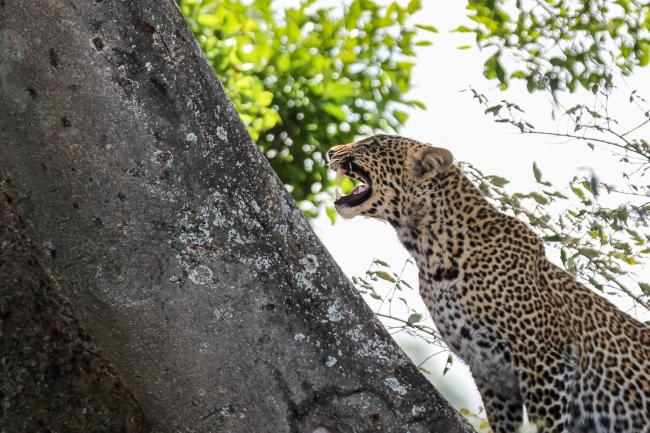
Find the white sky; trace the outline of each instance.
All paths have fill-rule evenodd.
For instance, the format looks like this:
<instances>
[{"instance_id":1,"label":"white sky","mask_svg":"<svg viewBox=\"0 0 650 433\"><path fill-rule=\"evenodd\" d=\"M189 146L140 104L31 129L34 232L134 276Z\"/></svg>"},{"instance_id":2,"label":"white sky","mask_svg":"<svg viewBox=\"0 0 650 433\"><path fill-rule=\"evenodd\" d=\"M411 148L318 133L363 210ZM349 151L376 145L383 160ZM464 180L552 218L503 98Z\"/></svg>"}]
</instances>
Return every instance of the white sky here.
<instances>
[{"instance_id":1,"label":"white sky","mask_svg":"<svg viewBox=\"0 0 650 433\"><path fill-rule=\"evenodd\" d=\"M551 105L546 95L529 95L524 86L514 83L506 93L495 91L495 82L488 82L482 75L482 64L488 55L474 49L458 51L457 46L474 43L472 35L449 33L450 29L467 22L462 1L435 2L424 0L424 9L413 22L437 26L441 33L429 37L435 45L418 49L417 64L413 72L413 90L410 97L424 102L428 107L426 111L410 110L411 118L400 134L450 149L458 160L470 162L485 173L500 175L510 180L513 188L522 192L534 187L532 165L535 160L546 178L557 184L564 185L583 167L592 167L603 181L618 179L615 159L609 155L591 151L582 143L568 143L542 136L524 136L508 125L494 123L468 92L459 92L471 85L479 91L489 91L495 102L501 98L517 102L529 113L529 118L537 127L540 119L544 119L552 130L560 126L550 122ZM379 258L391 264L393 270L399 271L409 256L398 241L393 229L389 225L374 220L359 218L347 221L339 218L333 227L325 216L313 222L314 230L349 277L363 275L373 258ZM444 378L442 372L448 353L443 353L434 357L424 365L432 373L429 377L454 405L476 411L480 404L480 399L468 372L461 362L456 362ZM647 68L626 81L627 87L622 87L610 105L618 119L638 118L638 112L632 112L627 100L632 89L637 89L649 97L650 72ZM396 338L416 364L440 350L420 341L397 334ZM417 269L412 265L406 268L404 280L417 287ZM569 97L566 106L592 100L589 92ZM412 294L408 300L417 310L426 311L417 296Z\"/></svg>"}]
</instances>

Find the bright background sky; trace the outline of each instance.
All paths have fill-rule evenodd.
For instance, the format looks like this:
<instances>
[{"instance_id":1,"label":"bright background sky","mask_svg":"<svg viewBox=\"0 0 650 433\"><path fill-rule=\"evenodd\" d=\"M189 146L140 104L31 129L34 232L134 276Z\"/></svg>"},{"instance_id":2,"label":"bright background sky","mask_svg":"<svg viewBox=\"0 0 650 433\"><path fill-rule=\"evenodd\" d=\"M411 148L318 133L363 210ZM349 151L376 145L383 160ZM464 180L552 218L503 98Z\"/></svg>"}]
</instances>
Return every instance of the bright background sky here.
<instances>
[{"instance_id":1,"label":"bright background sky","mask_svg":"<svg viewBox=\"0 0 650 433\"><path fill-rule=\"evenodd\" d=\"M460 92L470 86L487 93L496 103L501 97L520 104L538 129L546 122L548 130L562 130L562 120L553 122L550 117L552 105L547 95L527 93L523 85L515 82L504 94L495 89L495 83L487 81L482 74L482 64L488 55L475 49L457 50L458 45L475 45L471 35L448 32L459 24L467 24L463 1L436 2L424 0L424 10L415 17L414 22L435 25L441 33L426 37L434 42L434 46L418 48L417 64L413 71L413 90L409 98L424 101L428 110L410 110L411 117L400 134L450 149L457 160L470 162L486 174L497 174L508 179L513 190L526 191L536 188L531 167L536 161L546 178L558 185L566 185L575 174L584 174L584 167L592 168L604 182L619 180L616 159L603 152L592 152L583 143L562 141L551 137L521 135L512 126L495 123L468 92ZM324 216L313 222L314 230L349 277L363 275L375 257L390 263L393 270L399 271L409 257L388 224L365 218L346 220L338 218L335 226ZM423 366L432 373L427 375L454 405L476 412L482 403L467 369L460 361L455 361L449 372L443 377L442 372L449 353L445 352L431 358ZM646 68L621 84L610 103L611 112L619 119L640 119L627 101L632 88L649 97L650 71ZM440 350L417 339L398 334L394 337L416 364ZM594 100L588 91L563 99L566 108L578 102L587 103ZM415 292L403 293L412 307L426 314L426 310ZM417 268L410 264L404 271L404 279L417 289Z\"/></svg>"}]
</instances>

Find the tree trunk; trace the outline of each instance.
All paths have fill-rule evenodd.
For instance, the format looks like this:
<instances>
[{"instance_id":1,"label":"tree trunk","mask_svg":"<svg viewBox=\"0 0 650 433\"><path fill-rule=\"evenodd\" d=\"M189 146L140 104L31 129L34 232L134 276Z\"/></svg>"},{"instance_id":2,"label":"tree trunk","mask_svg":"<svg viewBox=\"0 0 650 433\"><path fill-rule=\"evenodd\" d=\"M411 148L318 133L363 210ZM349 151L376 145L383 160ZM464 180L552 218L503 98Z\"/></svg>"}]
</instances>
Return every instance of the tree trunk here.
<instances>
[{"instance_id":1,"label":"tree trunk","mask_svg":"<svg viewBox=\"0 0 650 433\"><path fill-rule=\"evenodd\" d=\"M332 260L248 135L173 1L0 0L0 173L4 195L0 200L0 287L2 299L0 315L2 403L0 431L73 430L80 417L86 417L86 431L98 431L101 422L107 431L152 431L241 432L468 432L472 431L398 349ZM55 332L62 344L45 344Z\"/></svg>"}]
</instances>

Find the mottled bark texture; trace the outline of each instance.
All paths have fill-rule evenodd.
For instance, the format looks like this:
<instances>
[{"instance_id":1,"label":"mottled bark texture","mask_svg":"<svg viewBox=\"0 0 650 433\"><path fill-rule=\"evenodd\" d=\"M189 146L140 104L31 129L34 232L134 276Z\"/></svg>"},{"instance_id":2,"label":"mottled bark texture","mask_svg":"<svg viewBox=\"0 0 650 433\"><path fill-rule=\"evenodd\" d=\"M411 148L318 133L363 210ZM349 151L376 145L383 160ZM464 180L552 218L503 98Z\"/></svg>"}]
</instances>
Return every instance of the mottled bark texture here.
<instances>
[{"instance_id":1,"label":"mottled bark texture","mask_svg":"<svg viewBox=\"0 0 650 433\"><path fill-rule=\"evenodd\" d=\"M45 431L68 432L150 432L148 422L132 395L126 390L106 358L100 354L88 335L74 317L70 304L47 269L47 260L42 249L29 238L14 197L7 193L0 178L0 316L0 423L0 430L4 432L34 432Z\"/></svg>"},{"instance_id":2,"label":"mottled bark texture","mask_svg":"<svg viewBox=\"0 0 650 433\"><path fill-rule=\"evenodd\" d=\"M19 422L43 424L43 430L75 431L63 424L84 416L108 430L154 431L237 432L467 432L471 430L411 364L378 323L320 243L249 136L172 1L0 0L0 168L7 197L2 198L1 348L2 366L1 431L20 431ZM21 211L26 225L15 221Z\"/></svg>"}]
</instances>

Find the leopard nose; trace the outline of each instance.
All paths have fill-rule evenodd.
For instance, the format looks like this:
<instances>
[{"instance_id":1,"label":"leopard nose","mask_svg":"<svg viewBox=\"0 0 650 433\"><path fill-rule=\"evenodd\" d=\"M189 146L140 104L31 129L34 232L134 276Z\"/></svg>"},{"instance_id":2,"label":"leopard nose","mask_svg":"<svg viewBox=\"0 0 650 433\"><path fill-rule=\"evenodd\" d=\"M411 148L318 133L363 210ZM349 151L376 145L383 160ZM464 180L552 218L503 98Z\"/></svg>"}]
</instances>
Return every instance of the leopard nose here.
<instances>
[{"instance_id":1,"label":"leopard nose","mask_svg":"<svg viewBox=\"0 0 650 433\"><path fill-rule=\"evenodd\" d=\"M331 149L327 152L327 158L330 162L331 161L333 157L335 152L333 148Z\"/></svg>"}]
</instances>

